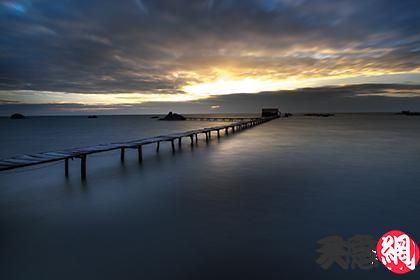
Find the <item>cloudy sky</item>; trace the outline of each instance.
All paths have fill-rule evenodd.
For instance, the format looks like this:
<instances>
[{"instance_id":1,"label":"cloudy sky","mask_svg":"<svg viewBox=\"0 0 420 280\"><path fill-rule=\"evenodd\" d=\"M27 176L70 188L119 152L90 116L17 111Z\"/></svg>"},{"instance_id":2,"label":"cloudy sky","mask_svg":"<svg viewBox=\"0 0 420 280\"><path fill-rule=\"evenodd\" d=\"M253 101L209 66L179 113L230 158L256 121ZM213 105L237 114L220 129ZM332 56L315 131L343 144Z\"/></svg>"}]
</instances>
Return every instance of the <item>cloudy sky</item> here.
<instances>
[{"instance_id":1,"label":"cloudy sky","mask_svg":"<svg viewBox=\"0 0 420 280\"><path fill-rule=\"evenodd\" d=\"M183 112L257 112L260 106L278 106L284 111L388 111L404 109L420 110L420 1L413 0L189 0L0 0L0 114L4 115L16 111L31 114L74 114L94 111L100 113L154 113L176 110Z\"/></svg>"}]
</instances>

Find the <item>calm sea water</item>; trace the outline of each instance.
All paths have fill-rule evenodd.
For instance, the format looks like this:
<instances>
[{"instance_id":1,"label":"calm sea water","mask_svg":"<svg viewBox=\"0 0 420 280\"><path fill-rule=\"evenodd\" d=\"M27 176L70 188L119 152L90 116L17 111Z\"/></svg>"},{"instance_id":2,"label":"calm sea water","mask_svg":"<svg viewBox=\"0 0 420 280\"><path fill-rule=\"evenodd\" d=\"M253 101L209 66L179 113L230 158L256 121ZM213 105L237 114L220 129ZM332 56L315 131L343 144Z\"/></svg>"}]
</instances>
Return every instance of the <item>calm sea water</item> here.
<instances>
[{"instance_id":1,"label":"calm sea water","mask_svg":"<svg viewBox=\"0 0 420 280\"><path fill-rule=\"evenodd\" d=\"M370 235L376 239L391 229L402 229L420 243L420 118L389 115L348 115L327 118L305 117L300 116L275 120L257 127L218 139L214 137L208 145L203 139L192 150L187 140L179 151L172 155L169 145L163 144L157 156L152 145L144 149L144 164L138 165L135 151L127 152L125 165L120 163L118 151L88 157L88 181L80 182L78 160L71 162L69 179L64 179L62 162L46 167L0 173L0 279L6 279L300 279L390 279L394 277L383 266L367 271L355 269L344 270L335 265L330 270L323 270L315 261L319 257L317 240L334 234L347 239L359 234ZM0 157L139 138L212 125L204 122L161 122L142 116L116 116L91 119L79 117L50 117L21 120L1 119ZM418 279L419 273L417 269L401 279Z\"/></svg>"}]
</instances>

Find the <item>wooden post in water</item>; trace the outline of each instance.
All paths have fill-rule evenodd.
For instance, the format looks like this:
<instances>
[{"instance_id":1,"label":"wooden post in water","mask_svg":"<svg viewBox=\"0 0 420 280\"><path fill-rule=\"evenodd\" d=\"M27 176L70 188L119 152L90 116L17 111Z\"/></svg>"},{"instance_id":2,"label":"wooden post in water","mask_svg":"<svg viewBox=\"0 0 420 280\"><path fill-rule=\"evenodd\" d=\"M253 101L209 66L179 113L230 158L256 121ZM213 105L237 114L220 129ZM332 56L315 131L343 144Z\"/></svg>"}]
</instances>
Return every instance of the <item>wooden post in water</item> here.
<instances>
[{"instance_id":1,"label":"wooden post in water","mask_svg":"<svg viewBox=\"0 0 420 280\"><path fill-rule=\"evenodd\" d=\"M86 180L86 155L82 155L80 156L81 160L81 178L82 180Z\"/></svg>"},{"instance_id":2,"label":"wooden post in water","mask_svg":"<svg viewBox=\"0 0 420 280\"><path fill-rule=\"evenodd\" d=\"M160 148L160 141L157 142L156 152L158 153Z\"/></svg>"},{"instance_id":3,"label":"wooden post in water","mask_svg":"<svg viewBox=\"0 0 420 280\"><path fill-rule=\"evenodd\" d=\"M65 161L65 177L68 178L69 176L69 158L66 158Z\"/></svg>"},{"instance_id":4,"label":"wooden post in water","mask_svg":"<svg viewBox=\"0 0 420 280\"><path fill-rule=\"evenodd\" d=\"M190 135L191 145L192 147L194 143L194 135Z\"/></svg>"},{"instance_id":5,"label":"wooden post in water","mask_svg":"<svg viewBox=\"0 0 420 280\"><path fill-rule=\"evenodd\" d=\"M174 140L172 139L171 141L172 153L176 152L175 151Z\"/></svg>"},{"instance_id":6,"label":"wooden post in water","mask_svg":"<svg viewBox=\"0 0 420 280\"><path fill-rule=\"evenodd\" d=\"M195 140L197 144L198 142L198 133L195 134Z\"/></svg>"},{"instance_id":7,"label":"wooden post in water","mask_svg":"<svg viewBox=\"0 0 420 280\"><path fill-rule=\"evenodd\" d=\"M217 137L220 138L220 129L217 129Z\"/></svg>"},{"instance_id":8,"label":"wooden post in water","mask_svg":"<svg viewBox=\"0 0 420 280\"><path fill-rule=\"evenodd\" d=\"M178 146L181 147L182 145L182 139L181 141L182 137L179 137L178 140Z\"/></svg>"},{"instance_id":9,"label":"wooden post in water","mask_svg":"<svg viewBox=\"0 0 420 280\"><path fill-rule=\"evenodd\" d=\"M125 147L121 148L120 158L121 162L124 162L125 158L125 148L123 148Z\"/></svg>"},{"instance_id":10,"label":"wooden post in water","mask_svg":"<svg viewBox=\"0 0 420 280\"><path fill-rule=\"evenodd\" d=\"M142 152L142 145L140 145L137 147L138 153L138 162L141 163L142 163L143 159Z\"/></svg>"}]
</instances>

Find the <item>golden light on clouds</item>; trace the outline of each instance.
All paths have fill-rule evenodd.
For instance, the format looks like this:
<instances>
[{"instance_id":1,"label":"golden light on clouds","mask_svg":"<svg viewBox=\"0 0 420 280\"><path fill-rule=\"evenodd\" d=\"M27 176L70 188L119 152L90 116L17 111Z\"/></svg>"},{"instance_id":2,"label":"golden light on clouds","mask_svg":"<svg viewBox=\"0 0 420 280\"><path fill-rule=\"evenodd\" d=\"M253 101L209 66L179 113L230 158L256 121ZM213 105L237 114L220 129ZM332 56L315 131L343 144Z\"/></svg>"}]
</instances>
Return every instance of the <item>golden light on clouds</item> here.
<instances>
[{"instance_id":1,"label":"golden light on clouds","mask_svg":"<svg viewBox=\"0 0 420 280\"><path fill-rule=\"evenodd\" d=\"M397 81L399 75L410 74L419 74L420 71L406 72L398 72L383 70L384 71L365 69L367 70L353 69L350 68L345 71L338 70L333 70L329 75L309 74L295 75L285 79L276 74L270 75L266 72L270 72L267 68L260 76L257 71L251 76L244 78L244 74L233 72L220 78L216 77L212 81L202 77L202 82L191 83L180 88L180 90L188 94L193 98L205 98L214 95L225 95L239 93L256 93L270 91L287 90L291 90L308 87L314 87L330 85L344 85L362 83L391 82L384 77L393 77L393 81Z\"/></svg>"},{"instance_id":2,"label":"golden light on clouds","mask_svg":"<svg viewBox=\"0 0 420 280\"><path fill-rule=\"evenodd\" d=\"M219 79L214 81L195 84L182 87L182 90L191 95L196 96L222 95L240 93L256 93L264 91L272 91L284 89L293 89L299 87L299 83L294 80L266 80L255 78L245 78L247 79L229 80L223 79Z\"/></svg>"},{"instance_id":3,"label":"golden light on clouds","mask_svg":"<svg viewBox=\"0 0 420 280\"><path fill-rule=\"evenodd\" d=\"M40 91L24 90L17 91L4 91L0 92L3 100L10 101L14 101L18 103L41 104L64 104L68 103L88 105L102 105L135 104L140 104L146 102L184 102L198 99L198 97L187 94L164 94L142 93L102 93L94 94L63 92Z\"/></svg>"},{"instance_id":4,"label":"golden light on clouds","mask_svg":"<svg viewBox=\"0 0 420 280\"><path fill-rule=\"evenodd\" d=\"M416 76L418 80L420 71L407 72L375 71L368 70L359 72L351 69L344 74L339 71L326 76L310 75L295 75L288 79L283 79L274 74L270 77L268 69L260 75L257 71L247 76L238 69L229 68L223 69L217 67L217 72L194 71L185 72L176 75L185 77L186 84L176 88L176 92L154 91L123 92L105 93L83 93L48 91L22 90L0 91L0 99L4 102L35 104L64 104L68 103L86 105L111 105L140 104L150 102L185 102L210 98L211 97L238 93L255 94L260 92L284 90L291 90L308 87L314 87L335 85L340 86L364 83L391 83L406 79L408 73ZM418 96L418 92L414 93L402 93L390 92L386 96L399 97L407 97ZM215 105L210 108L214 110L219 109L219 105ZM373 92L372 96L378 94ZM377 95L384 95L383 92Z\"/></svg>"}]
</instances>

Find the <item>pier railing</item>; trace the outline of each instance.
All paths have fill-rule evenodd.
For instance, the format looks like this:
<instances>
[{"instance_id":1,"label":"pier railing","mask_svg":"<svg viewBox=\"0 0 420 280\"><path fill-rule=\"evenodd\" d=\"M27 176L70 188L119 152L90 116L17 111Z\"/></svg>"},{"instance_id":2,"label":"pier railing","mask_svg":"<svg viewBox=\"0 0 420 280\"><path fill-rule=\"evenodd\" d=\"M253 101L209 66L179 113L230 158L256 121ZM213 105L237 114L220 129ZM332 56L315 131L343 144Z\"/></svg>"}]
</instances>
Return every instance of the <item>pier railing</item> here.
<instances>
[{"instance_id":1,"label":"pier railing","mask_svg":"<svg viewBox=\"0 0 420 280\"><path fill-rule=\"evenodd\" d=\"M126 149L136 149L138 154L138 160L141 164L143 160L142 149L144 145L156 144L156 151L159 152L161 142L171 142L172 152L175 152L175 141L178 141L178 145L181 146L183 138L190 138L190 142L192 146L197 143L199 134L204 134L207 142L211 137L213 132L217 132L217 137L221 136L220 131L224 131L225 135L229 133L229 129L233 133L237 130L241 130L256 126L278 117L272 117L268 118L255 118L244 120L224 125L198 129L184 132L152 137L131 141L96 145L80 148L68 149L60 151L47 152L25 155L21 155L6 159L0 159L0 171L15 169L59 161L64 161L64 172L67 178L69 175L69 159L80 159L81 167L81 176L82 180L86 180L86 166L87 156L92 154L105 152L115 150L120 150L120 160L124 161Z\"/></svg>"}]
</instances>

